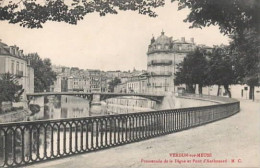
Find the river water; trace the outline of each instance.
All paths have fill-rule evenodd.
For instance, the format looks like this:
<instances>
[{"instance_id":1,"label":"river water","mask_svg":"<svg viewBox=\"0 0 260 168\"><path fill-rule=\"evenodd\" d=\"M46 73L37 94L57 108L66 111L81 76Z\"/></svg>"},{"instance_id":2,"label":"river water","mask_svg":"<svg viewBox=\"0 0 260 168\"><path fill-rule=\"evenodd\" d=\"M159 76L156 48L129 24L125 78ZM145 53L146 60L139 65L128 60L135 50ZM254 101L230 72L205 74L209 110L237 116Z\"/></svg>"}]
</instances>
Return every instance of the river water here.
<instances>
[{"instance_id":1,"label":"river water","mask_svg":"<svg viewBox=\"0 0 260 168\"><path fill-rule=\"evenodd\" d=\"M75 142L72 142L72 146L68 146L71 142L69 140L81 136L80 132L74 132L76 131L67 125L60 129L65 131L60 131L58 127L52 128L47 126L47 128L40 128L24 127L15 130L11 129L7 130L7 135L4 130L0 130L0 167L4 165L4 161L7 160L11 164L15 158L16 162L19 162L24 159L28 161L32 159L43 158L47 156L56 155L58 151L62 151L77 150L77 146ZM101 102L101 104L92 105L91 108L88 100L79 97L67 96L50 97L38 104L42 107L39 112L23 119L27 121L48 120L58 119L75 118L104 115L115 114L129 113L141 111L151 111L155 104L155 102L146 99L133 97L114 99L110 99L105 102ZM95 143L91 144L92 139L84 139L83 147L86 147L90 145L98 145ZM84 137L95 137L96 135L88 131L84 131ZM109 136L116 137L115 133L111 132L107 134ZM82 127L78 129L84 129ZM111 141L113 141L112 137Z\"/></svg>"}]
</instances>

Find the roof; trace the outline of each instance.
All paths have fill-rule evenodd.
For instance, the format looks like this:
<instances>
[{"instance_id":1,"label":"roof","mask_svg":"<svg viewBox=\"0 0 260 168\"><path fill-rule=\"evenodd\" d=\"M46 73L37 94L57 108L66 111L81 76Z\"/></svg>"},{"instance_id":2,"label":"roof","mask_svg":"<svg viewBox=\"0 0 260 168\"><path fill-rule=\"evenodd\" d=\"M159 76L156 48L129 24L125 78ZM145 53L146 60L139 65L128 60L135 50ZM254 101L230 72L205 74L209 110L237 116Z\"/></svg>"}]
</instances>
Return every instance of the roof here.
<instances>
[{"instance_id":1,"label":"roof","mask_svg":"<svg viewBox=\"0 0 260 168\"><path fill-rule=\"evenodd\" d=\"M0 54L5 55L11 55L8 45L7 45L4 43L0 42Z\"/></svg>"},{"instance_id":2,"label":"roof","mask_svg":"<svg viewBox=\"0 0 260 168\"><path fill-rule=\"evenodd\" d=\"M162 44L160 45L170 44L172 40L172 37L167 37L163 31L162 31L160 36L157 38L153 44Z\"/></svg>"},{"instance_id":3,"label":"roof","mask_svg":"<svg viewBox=\"0 0 260 168\"><path fill-rule=\"evenodd\" d=\"M10 51L10 47L15 47L19 52L19 48L15 46L9 46L6 44L0 41L0 55L4 55L14 57L19 59L26 60L26 59L22 57L11 53Z\"/></svg>"}]
</instances>

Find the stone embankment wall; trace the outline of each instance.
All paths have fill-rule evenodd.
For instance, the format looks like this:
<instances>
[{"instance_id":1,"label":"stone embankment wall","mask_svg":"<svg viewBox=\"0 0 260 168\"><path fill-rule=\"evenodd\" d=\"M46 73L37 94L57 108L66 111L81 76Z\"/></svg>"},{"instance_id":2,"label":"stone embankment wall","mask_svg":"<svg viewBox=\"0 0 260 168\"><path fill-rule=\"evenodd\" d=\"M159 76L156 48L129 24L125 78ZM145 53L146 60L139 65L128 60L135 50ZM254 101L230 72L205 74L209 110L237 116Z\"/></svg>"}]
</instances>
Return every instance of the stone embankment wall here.
<instances>
[{"instance_id":1,"label":"stone embankment wall","mask_svg":"<svg viewBox=\"0 0 260 168\"><path fill-rule=\"evenodd\" d=\"M114 98L106 100L106 104L108 112L108 114L120 114L138 112L144 111L159 110L173 109L180 108L192 107L205 106L216 104L220 103L218 102L209 100L201 99L194 99L187 97L180 97L176 95L169 93L164 97L164 98L162 102L161 103L157 103L154 101L149 100L144 98L132 97L127 97L129 98L122 97Z\"/></svg>"},{"instance_id":2,"label":"stone embankment wall","mask_svg":"<svg viewBox=\"0 0 260 168\"><path fill-rule=\"evenodd\" d=\"M212 101L208 100L198 99L185 98L181 97L177 97L176 99L177 103L176 102L175 108L185 108L192 107L207 106L217 104L219 104L219 102Z\"/></svg>"},{"instance_id":3,"label":"stone embankment wall","mask_svg":"<svg viewBox=\"0 0 260 168\"><path fill-rule=\"evenodd\" d=\"M137 112L146 111L150 111L154 110L156 106L156 102L143 98L132 96L128 97L121 97L108 99L104 102L106 103L105 105L107 110L107 114L121 114Z\"/></svg>"},{"instance_id":4,"label":"stone embankment wall","mask_svg":"<svg viewBox=\"0 0 260 168\"><path fill-rule=\"evenodd\" d=\"M0 115L0 123L15 122L19 121L23 121L28 114L29 114L27 110L18 110L14 112L10 112L5 114Z\"/></svg>"},{"instance_id":5,"label":"stone embankment wall","mask_svg":"<svg viewBox=\"0 0 260 168\"><path fill-rule=\"evenodd\" d=\"M19 102L14 102L10 104L9 111L7 112L2 112L0 115L0 123L15 122L19 121L23 121L26 117L26 116L30 115L30 112L28 108L27 102L23 101Z\"/></svg>"}]
</instances>

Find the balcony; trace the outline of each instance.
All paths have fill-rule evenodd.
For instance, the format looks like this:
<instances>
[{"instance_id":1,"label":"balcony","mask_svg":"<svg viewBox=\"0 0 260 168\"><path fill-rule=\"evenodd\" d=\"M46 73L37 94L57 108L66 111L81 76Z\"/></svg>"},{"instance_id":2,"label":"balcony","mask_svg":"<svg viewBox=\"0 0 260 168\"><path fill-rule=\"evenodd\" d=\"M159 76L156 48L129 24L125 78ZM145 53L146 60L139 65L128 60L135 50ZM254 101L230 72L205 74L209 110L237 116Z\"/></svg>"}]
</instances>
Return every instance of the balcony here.
<instances>
[{"instance_id":1,"label":"balcony","mask_svg":"<svg viewBox=\"0 0 260 168\"><path fill-rule=\"evenodd\" d=\"M162 72L158 73L152 72L151 75L153 77L164 77L162 76L167 77L168 77L172 76L172 72Z\"/></svg>"},{"instance_id":2,"label":"balcony","mask_svg":"<svg viewBox=\"0 0 260 168\"><path fill-rule=\"evenodd\" d=\"M161 48L162 49L154 48L149 48L147 54L151 54L159 52L164 52L168 53L171 52L175 52L171 49L167 49Z\"/></svg>"},{"instance_id":3,"label":"balcony","mask_svg":"<svg viewBox=\"0 0 260 168\"><path fill-rule=\"evenodd\" d=\"M174 47L170 49L160 48L162 49L154 48L149 48L147 54L150 55L148 54L159 53L188 53L194 51L194 48L190 47L186 47L172 46Z\"/></svg>"},{"instance_id":4,"label":"balcony","mask_svg":"<svg viewBox=\"0 0 260 168\"><path fill-rule=\"evenodd\" d=\"M148 61L148 66L155 66L162 65L167 66L172 65L173 61L172 63L172 60L153 60L149 62Z\"/></svg>"}]
</instances>

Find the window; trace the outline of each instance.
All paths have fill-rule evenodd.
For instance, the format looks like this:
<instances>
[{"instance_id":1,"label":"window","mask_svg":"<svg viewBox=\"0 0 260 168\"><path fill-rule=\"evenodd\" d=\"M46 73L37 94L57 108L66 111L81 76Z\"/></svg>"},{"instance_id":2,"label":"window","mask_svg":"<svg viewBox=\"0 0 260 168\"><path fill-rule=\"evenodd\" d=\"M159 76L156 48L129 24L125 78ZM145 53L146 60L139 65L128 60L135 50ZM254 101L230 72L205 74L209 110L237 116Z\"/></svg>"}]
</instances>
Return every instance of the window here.
<instances>
[{"instance_id":1,"label":"window","mask_svg":"<svg viewBox=\"0 0 260 168\"><path fill-rule=\"evenodd\" d=\"M23 74L24 63L21 63L21 73Z\"/></svg>"},{"instance_id":2,"label":"window","mask_svg":"<svg viewBox=\"0 0 260 168\"><path fill-rule=\"evenodd\" d=\"M19 72L19 62L17 62L16 67L16 73L18 76Z\"/></svg>"},{"instance_id":3,"label":"window","mask_svg":"<svg viewBox=\"0 0 260 168\"><path fill-rule=\"evenodd\" d=\"M11 73L14 74L14 63L15 65L14 60L12 60L11 67Z\"/></svg>"}]
</instances>

